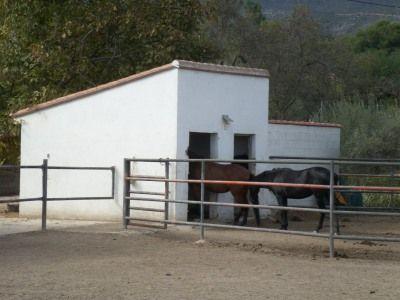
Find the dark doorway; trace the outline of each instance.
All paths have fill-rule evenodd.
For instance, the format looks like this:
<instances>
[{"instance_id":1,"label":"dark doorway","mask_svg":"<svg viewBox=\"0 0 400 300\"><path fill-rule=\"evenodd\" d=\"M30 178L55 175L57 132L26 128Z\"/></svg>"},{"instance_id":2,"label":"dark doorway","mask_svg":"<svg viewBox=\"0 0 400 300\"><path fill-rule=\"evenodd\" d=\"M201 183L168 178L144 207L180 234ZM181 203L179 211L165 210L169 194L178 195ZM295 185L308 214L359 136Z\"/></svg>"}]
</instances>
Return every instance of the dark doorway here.
<instances>
[{"instance_id":1,"label":"dark doorway","mask_svg":"<svg viewBox=\"0 0 400 300\"><path fill-rule=\"evenodd\" d=\"M216 141L216 134L208 133L190 132L189 139L189 148L191 152L195 153L196 157L188 157L191 158L213 158L216 151L215 147ZM194 204L188 204L188 214L187 216L188 220L194 220L200 218L200 205ZM193 191L193 185L189 183L188 188L188 200L199 200ZM210 217L210 210L208 205L204 205L204 218L209 219ZM210 194L206 189L205 194L205 201L209 201L210 197ZM191 167L189 164L189 178L191 178L190 169L191 171Z\"/></svg>"},{"instance_id":2,"label":"dark doorway","mask_svg":"<svg viewBox=\"0 0 400 300\"><path fill-rule=\"evenodd\" d=\"M234 140L234 159L253 159L254 157L254 135L236 134L235 133ZM253 165L245 163L238 163L251 171L253 171L254 167Z\"/></svg>"}]
</instances>

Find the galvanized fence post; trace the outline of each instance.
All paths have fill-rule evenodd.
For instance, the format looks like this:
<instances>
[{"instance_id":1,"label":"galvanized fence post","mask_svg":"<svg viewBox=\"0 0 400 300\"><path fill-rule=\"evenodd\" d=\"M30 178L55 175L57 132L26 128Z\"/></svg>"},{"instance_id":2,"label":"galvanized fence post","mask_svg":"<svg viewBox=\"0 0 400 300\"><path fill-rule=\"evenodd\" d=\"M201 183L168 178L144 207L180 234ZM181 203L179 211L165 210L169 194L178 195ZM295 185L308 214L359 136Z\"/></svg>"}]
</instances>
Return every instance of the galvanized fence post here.
<instances>
[{"instance_id":1,"label":"galvanized fence post","mask_svg":"<svg viewBox=\"0 0 400 300\"><path fill-rule=\"evenodd\" d=\"M114 198L115 196L115 166L112 166L111 169L112 182L111 193L111 197Z\"/></svg>"},{"instance_id":2,"label":"galvanized fence post","mask_svg":"<svg viewBox=\"0 0 400 300\"><path fill-rule=\"evenodd\" d=\"M45 231L47 228L47 189L48 169L48 160L46 159L43 160L42 169L42 231Z\"/></svg>"},{"instance_id":3,"label":"galvanized fence post","mask_svg":"<svg viewBox=\"0 0 400 300\"><path fill-rule=\"evenodd\" d=\"M334 208L334 161L330 161L330 173L329 194L329 220L330 224L329 239L329 255L332 259L334 256L334 212L333 214Z\"/></svg>"},{"instance_id":4,"label":"galvanized fence post","mask_svg":"<svg viewBox=\"0 0 400 300\"><path fill-rule=\"evenodd\" d=\"M169 163L168 159L165 163L165 179L166 177L165 186L165 197L164 195L165 200L168 200L169 198L169 181L168 183L169 175ZM167 221L168 221L169 217L169 205L168 201L165 201L164 204L164 211L165 209L164 216L164 220ZM167 229L167 222L164 222L164 229Z\"/></svg>"},{"instance_id":5,"label":"galvanized fence post","mask_svg":"<svg viewBox=\"0 0 400 300\"><path fill-rule=\"evenodd\" d=\"M124 163L123 180L124 184L123 201L123 226L126 230L129 223L129 222L128 218L130 214L130 199L129 201L130 193L130 180L127 178L130 177L130 162L128 159L124 159Z\"/></svg>"},{"instance_id":6,"label":"galvanized fence post","mask_svg":"<svg viewBox=\"0 0 400 300\"><path fill-rule=\"evenodd\" d=\"M201 231L200 235L200 239L203 240L204 240L204 201L205 193L204 188L205 170L205 162L203 159L201 162L201 197L200 206L201 204L200 211L200 231Z\"/></svg>"}]
</instances>

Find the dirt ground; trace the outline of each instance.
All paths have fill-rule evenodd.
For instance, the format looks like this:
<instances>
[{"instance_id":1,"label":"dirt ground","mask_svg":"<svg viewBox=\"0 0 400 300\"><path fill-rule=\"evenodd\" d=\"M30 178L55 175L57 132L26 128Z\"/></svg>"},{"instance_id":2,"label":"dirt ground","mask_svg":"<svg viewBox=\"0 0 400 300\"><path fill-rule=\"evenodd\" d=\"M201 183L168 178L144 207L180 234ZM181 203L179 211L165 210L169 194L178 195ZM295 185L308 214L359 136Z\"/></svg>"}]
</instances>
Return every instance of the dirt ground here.
<instances>
[{"instance_id":1,"label":"dirt ground","mask_svg":"<svg viewBox=\"0 0 400 300\"><path fill-rule=\"evenodd\" d=\"M198 244L199 230L189 227L169 227L168 231L152 229L131 228L125 232L118 223L70 223L63 221L51 221L47 232L33 231L6 234L5 229L0 236L0 299L400 299L400 244L342 241L335 241L338 257L334 259L327 258L328 251L327 240L314 238L231 230L206 229L206 242ZM400 227L397 219L365 218L342 219L343 233L384 233L389 236L400 236ZM290 222L290 229L312 229L315 225L315 220L305 222ZM0 217L0 227L11 223L18 227L18 219ZM27 229L38 229L40 223L35 220ZM268 222L262 226L276 227L279 225Z\"/></svg>"}]
</instances>

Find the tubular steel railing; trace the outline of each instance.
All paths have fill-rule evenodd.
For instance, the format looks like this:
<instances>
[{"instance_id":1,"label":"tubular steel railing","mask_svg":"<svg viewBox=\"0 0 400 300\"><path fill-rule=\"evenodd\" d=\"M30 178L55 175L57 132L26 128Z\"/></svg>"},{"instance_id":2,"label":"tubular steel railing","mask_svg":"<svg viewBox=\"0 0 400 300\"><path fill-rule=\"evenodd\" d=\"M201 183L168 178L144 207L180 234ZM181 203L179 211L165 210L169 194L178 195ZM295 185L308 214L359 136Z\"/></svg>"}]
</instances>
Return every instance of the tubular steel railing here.
<instances>
[{"instance_id":1,"label":"tubular steel railing","mask_svg":"<svg viewBox=\"0 0 400 300\"><path fill-rule=\"evenodd\" d=\"M329 242L329 256L334 257L334 239L351 240L367 240L391 242L400 242L400 238L392 237L366 236L360 235L339 235L334 233L334 220L337 215L362 215L385 216L400 217L400 212L383 212L348 210L339 210L335 209L334 193L341 190L352 191L375 191L400 192L400 187L364 186L350 186L334 185L334 171L335 165L350 164L352 161L330 160L315 158L310 159L298 158L293 159L286 157L284 161L280 157L276 160L230 160L208 159L158 159L136 158L124 160L124 179L123 220L124 228L127 228L131 221L140 221L163 224L166 229L168 224L198 226L200 229L200 239L204 239L204 227L223 228L276 233L328 238ZM330 218L330 228L328 234L322 233L253 227L248 227L232 225L212 224L204 222L204 205L213 206L239 207L282 210L316 212L329 214ZM329 190L329 209L315 209L317 208L265 205L223 203L204 201L205 184L213 184L236 185L268 187L270 186L293 187L303 187L317 189L324 189ZM330 185L303 184L266 182L233 181L215 180L206 180L205 171L205 164L208 162L233 163L291 164L316 165L328 165L330 172ZM159 219L143 218L132 216L130 212L131 208L130 204L130 200L154 202L165 202L165 211L163 219ZM195 222L170 220L168 214L168 203L196 204L200 206L200 222ZM169 176L169 167L170 163L179 163L181 162L185 163L196 162L201 162L201 179L171 179ZM169 183L189 183L200 184L200 201L171 199L169 197ZM131 194L139 194L153 195L151 192L130 191L131 181L140 181L165 182L165 195L164 199L158 198L131 196ZM166 176L159 176L133 175L130 170L132 162L144 162L165 163ZM400 166L399 161L393 162L363 161L354 161L355 164L380 164ZM156 195L162 195L162 193L153 193Z\"/></svg>"},{"instance_id":2,"label":"tubular steel railing","mask_svg":"<svg viewBox=\"0 0 400 300\"><path fill-rule=\"evenodd\" d=\"M42 172L42 197L12 199L0 200L0 203L14 203L36 201L42 201L41 226L42 231L47 229L47 202L50 201L85 200L103 200L114 199L115 191L115 167L84 167L62 166L48 166L48 160L44 158L42 165L0 165L0 169L40 169ZM111 195L103 197L48 197L48 170L98 170L111 171L112 180L111 181Z\"/></svg>"}]
</instances>

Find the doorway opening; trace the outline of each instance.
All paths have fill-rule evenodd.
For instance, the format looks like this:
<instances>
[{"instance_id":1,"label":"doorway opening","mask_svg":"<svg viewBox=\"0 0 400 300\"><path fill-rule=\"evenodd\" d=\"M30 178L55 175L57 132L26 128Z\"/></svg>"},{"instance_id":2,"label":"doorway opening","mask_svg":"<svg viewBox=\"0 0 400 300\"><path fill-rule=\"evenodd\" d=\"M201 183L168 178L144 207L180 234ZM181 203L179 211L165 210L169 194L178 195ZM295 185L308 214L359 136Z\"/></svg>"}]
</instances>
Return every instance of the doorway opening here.
<instances>
[{"instance_id":1,"label":"doorway opening","mask_svg":"<svg viewBox=\"0 0 400 300\"><path fill-rule=\"evenodd\" d=\"M216 147L217 133L190 132L189 135L189 147L188 147L193 155L189 155L189 158L215 158L217 151ZM188 204L187 218L189 221L199 219L200 217L200 205L196 204ZM188 200L200 200L200 185L190 184L188 186ZM210 206L205 204L204 209L204 218L209 220L210 216ZM193 178L193 174L190 173L192 169L200 164L195 162L193 163L189 163L189 170L188 179ZM212 193L205 190L205 201L209 201Z\"/></svg>"},{"instance_id":2,"label":"doorway opening","mask_svg":"<svg viewBox=\"0 0 400 300\"><path fill-rule=\"evenodd\" d=\"M255 157L254 144L255 135L243 134L235 134L234 137L234 159L254 159ZM241 165L246 168L251 172L255 172L255 168L254 164L242 163L238 163Z\"/></svg>"}]
</instances>

